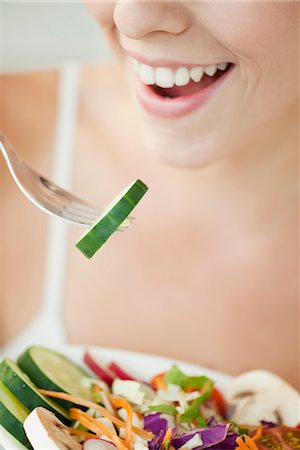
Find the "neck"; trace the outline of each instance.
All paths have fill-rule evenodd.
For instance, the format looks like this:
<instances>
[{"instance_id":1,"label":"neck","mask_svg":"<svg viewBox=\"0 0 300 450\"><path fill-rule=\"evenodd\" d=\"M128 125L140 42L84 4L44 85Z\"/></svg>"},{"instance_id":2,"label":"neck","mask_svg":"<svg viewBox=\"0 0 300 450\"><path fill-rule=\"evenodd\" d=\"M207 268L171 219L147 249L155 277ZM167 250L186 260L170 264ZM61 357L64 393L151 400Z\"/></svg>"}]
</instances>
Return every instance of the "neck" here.
<instances>
[{"instance_id":1,"label":"neck","mask_svg":"<svg viewBox=\"0 0 300 450\"><path fill-rule=\"evenodd\" d=\"M298 149L299 145L298 122L299 116L298 109L295 105L284 118L280 117L277 122L263 127L260 132L256 132L251 141L241 147L237 154L206 169L192 171L180 170L179 176L184 178L184 182L189 184L188 191L192 188L199 201L203 202L202 207L215 215L227 216L240 217L248 222L274 221L292 214L296 217L298 208ZM199 196L199 192L203 192L203 196Z\"/></svg>"}]
</instances>

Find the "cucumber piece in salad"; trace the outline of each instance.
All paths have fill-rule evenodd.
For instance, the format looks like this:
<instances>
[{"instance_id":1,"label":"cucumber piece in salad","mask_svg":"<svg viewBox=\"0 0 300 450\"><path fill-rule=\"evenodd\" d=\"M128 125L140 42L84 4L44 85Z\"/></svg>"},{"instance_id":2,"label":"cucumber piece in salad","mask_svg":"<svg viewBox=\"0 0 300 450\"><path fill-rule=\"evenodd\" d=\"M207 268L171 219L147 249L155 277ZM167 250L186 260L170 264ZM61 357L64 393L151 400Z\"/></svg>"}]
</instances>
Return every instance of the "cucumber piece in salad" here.
<instances>
[{"instance_id":1,"label":"cucumber piece in salad","mask_svg":"<svg viewBox=\"0 0 300 450\"><path fill-rule=\"evenodd\" d=\"M68 415L68 412L63 408L52 400L39 393L38 389L23 371L12 361L8 359L4 359L0 364L0 379L3 383L30 411L39 406L41 406L55 413L64 423L68 424L71 422Z\"/></svg>"},{"instance_id":2,"label":"cucumber piece in salad","mask_svg":"<svg viewBox=\"0 0 300 450\"><path fill-rule=\"evenodd\" d=\"M65 392L73 396L92 401L93 399L92 391L86 382L87 377L90 378L88 374L79 366L61 354L43 347L33 346L25 351L18 359L18 363L21 368L30 378L35 384L39 388L52 391ZM72 403L56 398L56 402L67 408L74 406Z\"/></svg>"},{"instance_id":3,"label":"cucumber piece in salad","mask_svg":"<svg viewBox=\"0 0 300 450\"><path fill-rule=\"evenodd\" d=\"M31 449L32 448L26 436L23 428L23 424L30 412L7 388L0 380L0 422L2 427L19 442L27 448Z\"/></svg>"},{"instance_id":4,"label":"cucumber piece in salad","mask_svg":"<svg viewBox=\"0 0 300 450\"><path fill-rule=\"evenodd\" d=\"M86 257L90 259L125 220L149 188L140 180L136 180L128 186L105 208L103 210L102 214L95 224L87 231L75 245Z\"/></svg>"}]
</instances>

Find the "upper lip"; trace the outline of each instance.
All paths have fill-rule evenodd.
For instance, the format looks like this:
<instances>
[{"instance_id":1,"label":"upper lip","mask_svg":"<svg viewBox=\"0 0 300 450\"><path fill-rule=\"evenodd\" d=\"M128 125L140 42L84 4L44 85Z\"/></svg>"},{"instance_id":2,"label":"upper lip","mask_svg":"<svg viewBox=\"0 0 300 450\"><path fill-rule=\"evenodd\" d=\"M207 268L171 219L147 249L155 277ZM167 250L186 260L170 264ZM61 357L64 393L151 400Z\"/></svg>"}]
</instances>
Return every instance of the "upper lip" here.
<instances>
[{"instance_id":1,"label":"upper lip","mask_svg":"<svg viewBox=\"0 0 300 450\"><path fill-rule=\"evenodd\" d=\"M225 63L230 61L207 62L205 63L195 63L181 62L163 59L151 59L130 50L124 49L127 54L139 62L146 65L153 67L166 67L175 69L180 67L183 66L189 69L193 67L197 67L201 66L203 67L215 64Z\"/></svg>"}]
</instances>

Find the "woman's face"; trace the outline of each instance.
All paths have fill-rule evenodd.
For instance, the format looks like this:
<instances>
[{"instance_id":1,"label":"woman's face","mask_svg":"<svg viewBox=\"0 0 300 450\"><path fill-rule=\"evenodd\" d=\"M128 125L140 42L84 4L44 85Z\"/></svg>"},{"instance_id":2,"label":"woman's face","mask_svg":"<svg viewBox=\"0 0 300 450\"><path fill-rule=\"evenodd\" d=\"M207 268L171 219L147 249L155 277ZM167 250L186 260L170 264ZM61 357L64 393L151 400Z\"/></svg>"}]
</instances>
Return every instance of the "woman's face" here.
<instances>
[{"instance_id":1,"label":"woman's face","mask_svg":"<svg viewBox=\"0 0 300 450\"><path fill-rule=\"evenodd\" d=\"M126 65L133 92L138 103L147 145L163 160L174 165L191 166L205 165L231 154L235 154L255 143L256 137L273 130L274 136L290 114L297 109L298 87L298 46L299 6L297 1L255 1L195 1L117 0L115 1L87 2L94 15L106 33L114 49Z\"/></svg>"}]
</instances>

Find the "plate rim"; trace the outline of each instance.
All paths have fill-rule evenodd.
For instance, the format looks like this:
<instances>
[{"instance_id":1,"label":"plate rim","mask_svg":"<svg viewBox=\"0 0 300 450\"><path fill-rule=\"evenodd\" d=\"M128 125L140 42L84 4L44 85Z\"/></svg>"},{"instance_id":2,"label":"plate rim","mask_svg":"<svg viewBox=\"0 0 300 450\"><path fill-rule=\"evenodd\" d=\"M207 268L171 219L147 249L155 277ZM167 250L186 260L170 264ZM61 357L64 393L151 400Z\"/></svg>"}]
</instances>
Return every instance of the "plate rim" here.
<instances>
[{"instance_id":1,"label":"plate rim","mask_svg":"<svg viewBox=\"0 0 300 450\"><path fill-rule=\"evenodd\" d=\"M235 377L229 374L189 361L156 354L112 347L92 345L70 344L63 344L61 345L54 345L52 348L63 353L63 349L71 351L82 352L82 356L85 350L89 350L102 353L109 354L110 352L114 353L118 353L127 357L132 357L137 358L157 360L161 363L165 363L174 364L185 366L193 371L202 371L208 373L213 379L214 375L217 378L223 379L226 384L233 380ZM81 362L86 367L82 357Z\"/></svg>"}]
</instances>

